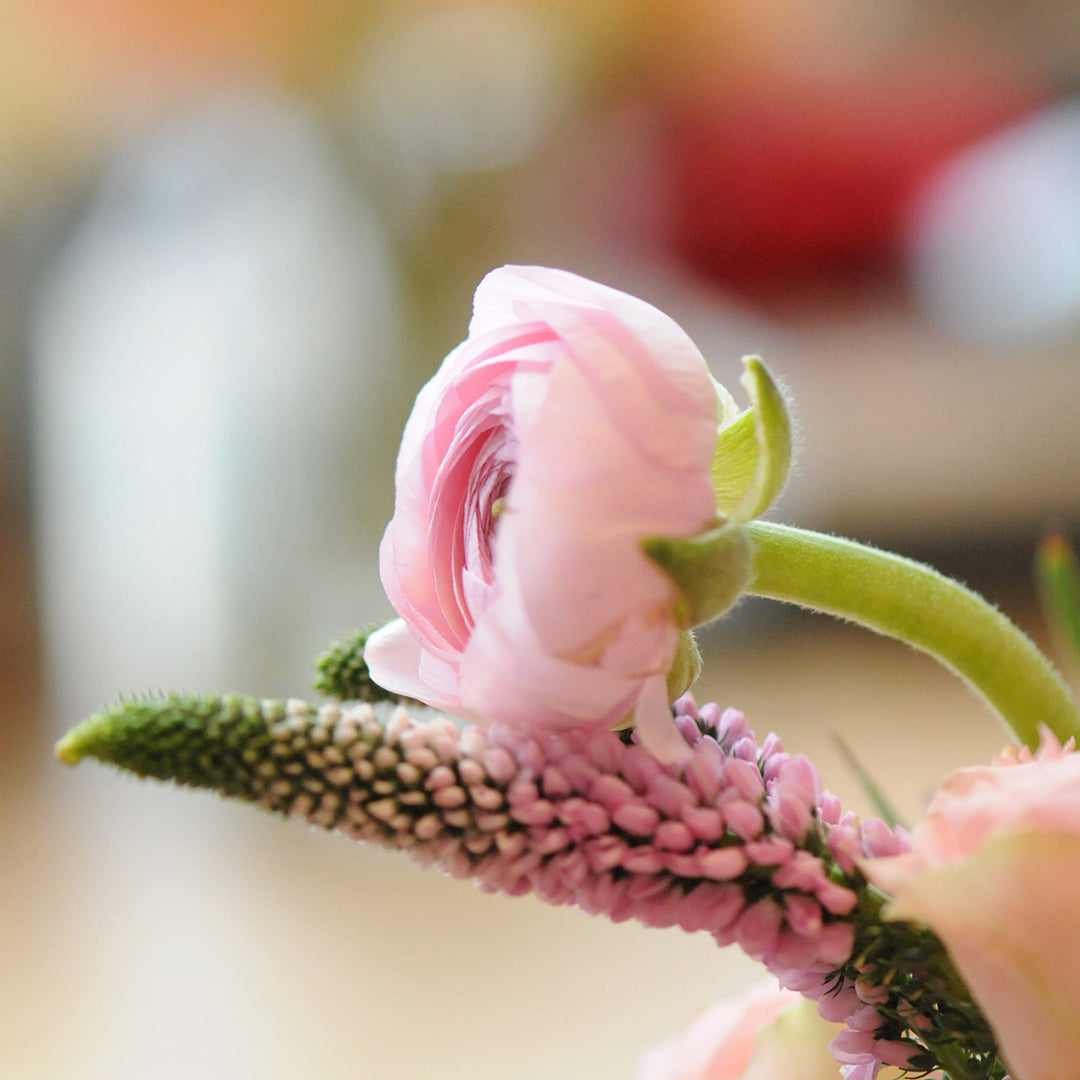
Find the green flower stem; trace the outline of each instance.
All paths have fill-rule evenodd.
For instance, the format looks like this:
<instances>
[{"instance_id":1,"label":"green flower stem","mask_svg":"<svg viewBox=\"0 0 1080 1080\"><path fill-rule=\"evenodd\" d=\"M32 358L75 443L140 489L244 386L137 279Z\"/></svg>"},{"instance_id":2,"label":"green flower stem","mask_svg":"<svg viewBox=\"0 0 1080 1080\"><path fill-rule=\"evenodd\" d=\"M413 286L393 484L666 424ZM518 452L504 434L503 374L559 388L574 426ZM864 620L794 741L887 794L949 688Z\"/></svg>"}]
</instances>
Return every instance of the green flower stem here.
<instances>
[{"instance_id":1,"label":"green flower stem","mask_svg":"<svg viewBox=\"0 0 1080 1080\"><path fill-rule=\"evenodd\" d=\"M971 1072L967 1065L966 1057L958 1046L942 1046L934 1049L947 1080L975 1080L975 1074Z\"/></svg>"},{"instance_id":2,"label":"green flower stem","mask_svg":"<svg viewBox=\"0 0 1080 1080\"><path fill-rule=\"evenodd\" d=\"M788 602L850 620L931 654L966 680L1000 716L1022 742L1033 748L1039 744L1038 726L1045 724L1062 742L1075 735L1080 743L1080 708L1062 678L1026 635L991 605L970 590L925 565L851 541L786 526L758 521L746 525L754 546L752 579L745 592Z\"/></svg>"}]
</instances>

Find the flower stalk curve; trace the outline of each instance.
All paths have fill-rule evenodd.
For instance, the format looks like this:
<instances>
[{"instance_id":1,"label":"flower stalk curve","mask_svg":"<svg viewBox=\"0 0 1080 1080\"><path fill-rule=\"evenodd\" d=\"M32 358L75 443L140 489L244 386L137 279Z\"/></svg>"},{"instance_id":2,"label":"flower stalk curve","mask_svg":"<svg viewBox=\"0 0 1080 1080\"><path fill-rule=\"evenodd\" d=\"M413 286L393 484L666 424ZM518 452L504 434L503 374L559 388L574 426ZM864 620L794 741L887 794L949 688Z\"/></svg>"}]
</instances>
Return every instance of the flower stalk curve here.
<instances>
[{"instance_id":1,"label":"flower stalk curve","mask_svg":"<svg viewBox=\"0 0 1080 1080\"><path fill-rule=\"evenodd\" d=\"M848 540L773 523L757 521L745 525L753 544L753 572L746 593L789 602L849 620L925 651L956 672L984 698L1024 744L1034 749L1039 745L1039 725L1045 725L1063 742L1080 735L1080 707L1061 677L1033 642L997 609L970 590L921 563Z\"/></svg>"}]
</instances>

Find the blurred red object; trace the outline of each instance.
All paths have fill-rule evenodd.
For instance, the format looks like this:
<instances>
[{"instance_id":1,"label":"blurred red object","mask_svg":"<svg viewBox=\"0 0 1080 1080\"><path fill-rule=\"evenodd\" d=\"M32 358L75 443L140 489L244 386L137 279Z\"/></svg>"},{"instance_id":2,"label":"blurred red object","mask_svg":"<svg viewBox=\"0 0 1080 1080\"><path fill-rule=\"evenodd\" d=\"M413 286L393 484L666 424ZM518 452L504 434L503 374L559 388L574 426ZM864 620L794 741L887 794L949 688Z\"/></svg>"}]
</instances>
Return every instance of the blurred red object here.
<instances>
[{"instance_id":1,"label":"blurred red object","mask_svg":"<svg viewBox=\"0 0 1080 1080\"><path fill-rule=\"evenodd\" d=\"M821 74L784 77L773 70L749 77L744 69L728 83L719 79L711 92L680 95L666 107L662 152L670 239L678 257L698 272L735 291L757 298L845 284L897 271L906 216L920 185L935 167L963 147L1049 102L1055 95L1044 80L996 65L943 55L832 78Z\"/></svg>"}]
</instances>

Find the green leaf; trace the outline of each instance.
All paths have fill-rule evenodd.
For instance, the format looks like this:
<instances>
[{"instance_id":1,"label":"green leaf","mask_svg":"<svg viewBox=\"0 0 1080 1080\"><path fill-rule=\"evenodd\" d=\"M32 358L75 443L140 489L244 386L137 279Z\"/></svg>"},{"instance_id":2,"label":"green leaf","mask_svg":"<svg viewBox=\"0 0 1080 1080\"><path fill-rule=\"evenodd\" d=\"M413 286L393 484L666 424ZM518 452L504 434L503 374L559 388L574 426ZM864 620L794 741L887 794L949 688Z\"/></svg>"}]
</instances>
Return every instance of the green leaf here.
<instances>
[{"instance_id":1,"label":"green leaf","mask_svg":"<svg viewBox=\"0 0 1080 1080\"><path fill-rule=\"evenodd\" d=\"M1045 538L1036 553L1035 576L1043 614L1054 636L1057 647L1073 668L1080 668L1080 565L1073 549L1065 538L1057 534L1052 534Z\"/></svg>"},{"instance_id":2,"label":"green leaf","mask_svg":"<svg viewBox=\"0 0 1080 1080\"><path fill-rule=\"evenodd\" d=\"M675 582L682 596L677 615L680 625L686 629L707 623L733 606L750 580L752 569L752 547L746 531L739 524L725 523L706 532L690 538L650 538L642 541L643 552Z\"/></svg>"},{"instance_id":3,"label":"green leaf","mask_svg":"<svg viewBox=\"0 0 1080 1080\"><path fill-rule=\"evenodd\" d=\"M840 734L834 732L833 739L845 761L856 777L865 794L881 818L890 828L907 827L883 790Z\"/></svg>"}]
</instances>

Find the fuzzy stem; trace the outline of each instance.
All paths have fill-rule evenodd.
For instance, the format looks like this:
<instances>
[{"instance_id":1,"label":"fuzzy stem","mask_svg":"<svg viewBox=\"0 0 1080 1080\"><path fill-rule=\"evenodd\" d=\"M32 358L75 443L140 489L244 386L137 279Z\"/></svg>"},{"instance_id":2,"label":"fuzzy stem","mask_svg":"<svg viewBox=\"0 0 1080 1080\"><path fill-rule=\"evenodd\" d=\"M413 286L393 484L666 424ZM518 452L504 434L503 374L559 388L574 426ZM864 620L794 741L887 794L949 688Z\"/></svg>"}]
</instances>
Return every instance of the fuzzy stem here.
<instances>
[{"instance_id":1,"label":"fuzzy stem","mask_svg":"<svg viewBox=\"0 0 1080 1080\"><path fill-rule=\"evenodd\" d=\"M1047 725L1061 741L1080 736L1080 708L1054 667L1027 637L997 609L970 590L921 563L844 539L761 521L747 525L754 545L753 578L746 591L845 618L929 653L966 680L1001 717L1021 741L1034 748L1039 744L1039 725Z\"/></svg>"}]
</instances>

